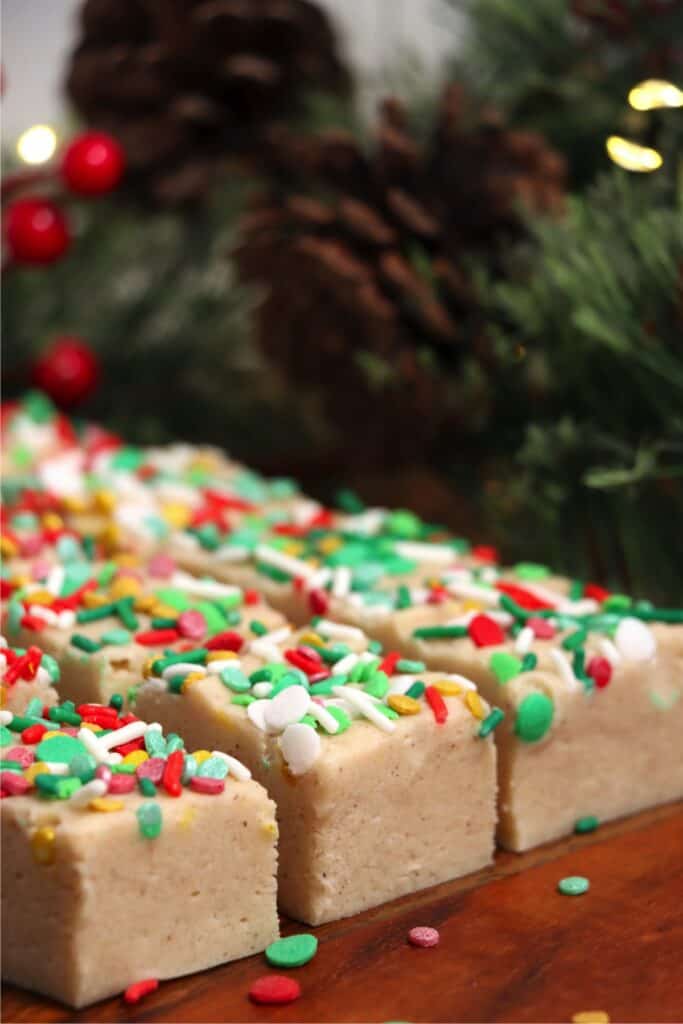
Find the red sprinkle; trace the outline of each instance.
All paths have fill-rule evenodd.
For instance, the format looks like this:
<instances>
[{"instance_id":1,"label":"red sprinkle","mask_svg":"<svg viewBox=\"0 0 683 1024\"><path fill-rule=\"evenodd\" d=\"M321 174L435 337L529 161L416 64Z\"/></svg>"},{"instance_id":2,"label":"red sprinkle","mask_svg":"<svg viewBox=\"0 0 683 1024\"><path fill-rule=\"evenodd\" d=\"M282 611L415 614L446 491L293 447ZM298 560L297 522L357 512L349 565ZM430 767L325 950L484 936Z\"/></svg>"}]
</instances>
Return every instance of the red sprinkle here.
<instances>
[{"instance_id":1,"label":"red sprinkle","mask_svg":"<svg viewBox=\"0 0 683 1024\"><path fill-rule=\"evenodd\" d=\"M182 790L180 779L181 779L184 763L184 755L182 751L178 750L168 755L166 761L162 779L164 788L169 795L173 797L180 797Z\"/></svg>"},{"instance_id":2,"label":"red sprinkle","mask_svg":"<svg viewBox=\"0 0 683 1024\"><path fill-rule=\"evenodd\" d=\"M309 606L313 614L318 615L323 615L328 611L329 605L329 600L326 592L318 588L310 591L308 598Z\"/></svg>"},{"instance_id":3,"label":"red sprinkle","mask_svg":"<svg viewBox=\"0 0 683 1024\"><path fill-rule=\"evenodd\" d=\"M499 555L497 550L495 547L488 545L479 545L472 548L471 555L481 561L488 563L496 563L499 559Z\"/></svg>"},{"instance_id":4,"label":"red sprinkle","mask_svg":"<svg viewBox=\"0 0 683 1024\"><path fill-rule=\"evenodd\" d=\"M293 649L289 649L284 652L285 658L289 663L302 670L308 676L319 673L321 669L321 664L310 658L300 650Z\"/></svg>"},{"instance_id":5,"label":"red sprinkle","mask_svg":"<svg viewBox=\"0 0 683 1024\"><path fill-rule=\"evenodd\" d=\"M30 784L26 778L22 775L12 771L0 771L0 787L8 795L21 795L29 789Z\"/></svg>"},{"instance_id":6,"label":"red sprinkle","mask_svg":"<svg viewBox=\"0 0 683 1024\"><path fill-rule=\"evenodd\" d=\"M538 610L549 610L555 607L553 604L538 597L531 591L521 586L504 581L500 581L495 584L496 589L510 597L522 608L529 611Z\"/></svg>"},{"instance_id":7,"label":"red sprinkle","mask_svg":"<svg viewBox=\"0 0 683 1024\"><path fill-rule=\"evenodd\" d=\"M388 676L394 675L394 670L397 663L401 658L400 652L388 652L385 656L379 667L379 671L383 671Z\"/></svg>"},{"instance_id":8,"label":"red sprinkle","mask_svg":"<svg viewBox=\"0 0 683 1024\"><path fill-rule=\"evenodd\" d=\"M20 763L23 769L27 768L35 761L35 757L34 753L26 748L26 747L12 747L4 753L4 759L11 761L16 761Z\"/></svg>"},{"instance_id":9,"label":"red sprinkle","mask_svg":"<svg viewBox=\"0 0 683 1024\"><path fill-rule=\"evenodd\" d=\"M46 628L46 623L44 619L35 616L25 612L20 621L20 625L25 628L38 632Z\"/></svg>"},{"instance_id":10,"label":"red sprinkle","mask_svg":"<svg viewBox=\"0 0 683 1024\"><path fill-rule=\"evenodd\" d=\"M264 975L253 982L249 990L249 995L252 1001L261 1004L284 1004L292 1002L299 998L301 994L301 986L295 979L282 975Z\"/></svg>"},{"instance_id":11,"label":"red sprinkle","mask_svg":"<svg viewBox=\"0 0 683 1024\"><path fill-rule=\"evenodd\" d=\"M144 737L139 737L139 738L120 745L114 748L113 751L120 754L124 757L133 752L144 748Z\"/></svg>"},{"instance_id":12,"label":"red sprinkle","mask_svg":"<svg viewBox=\"0 0 683 1024\"><path fill-rule=\"evenodd\" d=\"M552 639L556 633L555 627L546 619L538 617L532 617L526 620L526 625L532 629L535 637L539 639Z\"/></svg>"},{"instance_id":13,"label":"red sprinkle","mask_svg":"<svg viewBox=\"0 0 683 1024\"><path fill-rule=\"evenodd\" d=\"M236 653L240 651L244 643L244 638L239 634L233 631L227 631L214 636L206 642L205 647L210 650L228 650Z\"/></svg>"},{"instance_id":14,"label":"red sprinkle","mask_svg":"<svg viewBox=\"0 0 683 1024\"><path fill-rule=\"evenodd\" d=\"M610 591L595 583L589 583L585 584L583 596L597 601L602 604L610 595Z\"/></svg>"},{"instance_id":15,"label":"red sprinkle","mask_svg":"<svg viewBox=\"0 0 683 1024\"><path fill-rule=\"evenodd\" d=\"M484 647L498 645L504 643L505 639L505 635L499 624L493 619L483 614L478 614L473 617L468 626L468 633L473 642L479 647Z\"/></svg>"},{"instance_id":16,"label":"red sprinkle","mask_svg":"<svg viewBox=\"0 0 683 1024\"><path fill-rule=\"evenodd\" d=\"M145 979L128 986L123 995L124 1001L129 1004L135 1004L154 991L159 987L159 981L156 979Z\"/></svg>"},{"instance_id":17,"label":"red sprinkle","mask_svg":"<svg viewBox=\"0 0 683 1024\"><path fill-rule=\"evenodd\" d=\"M144 646L154 646L172 643L179 638L179 634L177 630L173 628L164 628L160 629L154 629L136 634L135 638L136 642Z\"/></svg>"},{"instance_id":18,"label":"red sprinkle","mask_svg":"<svg viewBox=\"0 0 683 1024\"><path fill-rule=\"evenodd\" d=\"M33 745L39 743L43 735L48 731L46 726L39 724L35 724L24 729L21 734L22 743L29 745Z\"/></svg>"},{"instance_id":19,"label":"red sprinkle","mask_svg":"<svg viewBox=\"0 0 683 1024\"><path fill-rule=\"evenodd\" d=\"M440 693L435 687L430 685L425 688L425 697L432 711L437 724L442 724L447 720L448 714L448 709Z\"/></svg>"},{"instance_id":20,"label":"red sprinkle","mask_svg":"<svg viewBox=\"0 0 683 1024\"><path fill-rule=\"evenodd\" d=\"M429 595L427 599L427 604L437 605L442 604L449 600L450 596L448 592L444 587L439 585L430 587Z\"/></svg>"},{"instance_id":21,"label":"red sprinkle","mask_svg":"<svg viewBox=\"0 0 683 1024\"><path fill-rule=\"evenodd\" d=\"M155 785L160 782L164 773L165 765L164 758L152 757L140 763L136 769L136 774L138 778L149 778Z\"/></svg>"},{"instance_id":22,"label":"red sprinkle","mask_svg":"<svg viewBox=\"0 0 683 1024\"><path fill-rule=\"evenodd\" d=\"M134 790L137 784L135 775L117 772L113 773L108 785L108 794L124 794Z\"/></svg>"},{"instance_id":23,"label":"red sprinkle","mask_svg":"<svg viewBox=\"0 0 683 1024\"><path fill-rule=\"evenodd\" d=\"M586 667L586 671L594 680L596 687L603 688L607 686L611 680L612 674L612 666L607 658L596 656L591 658Z\"/></svg>"},{"instance_id":24,"label":"red sprinkle","mask_svg":"<svg viewBox=\"0 0 683 1024\"><path fill-rule=\"evenodd\" d=\"M260 595L257 590L251 589L244 589L244 601L245 605L254 605L259 604L261 600Z\"/></svg>"},{"instance_id":25,"label":"red sprinkle","mask_svg":"<svg viewBox=\"0 0 683 1024\"><path fill-rule=\"evenodd\" d=\"M213 795L223 792L225 788L225 780L206 776L195 776L190 779L190 788L196 792Z\"/></svg>"},{"instance_id":26,"label":"red sprinkle","mask_svg":"<svg viewBox=\"0 0 683 1024\"><path fill-rule=\"evenodd\" d=\"M197 640L202 638L206 634L207 628L206 620L203 614L197 610L188 610L181 613L177 621L178 630L183 637Z\"/></svg>"},{"instance_id":27,"label":"red sprinkle","mask_svg":"<svg viewBox=\"0 0 683 1024\"><path fill-rule=\"evenodd\" d=\"M436 946L440 940L440 936L439 931L431 927L423 926L411 928L408 934L408 940L412 945L424 948Z\"/></svg>"}]
</instances>

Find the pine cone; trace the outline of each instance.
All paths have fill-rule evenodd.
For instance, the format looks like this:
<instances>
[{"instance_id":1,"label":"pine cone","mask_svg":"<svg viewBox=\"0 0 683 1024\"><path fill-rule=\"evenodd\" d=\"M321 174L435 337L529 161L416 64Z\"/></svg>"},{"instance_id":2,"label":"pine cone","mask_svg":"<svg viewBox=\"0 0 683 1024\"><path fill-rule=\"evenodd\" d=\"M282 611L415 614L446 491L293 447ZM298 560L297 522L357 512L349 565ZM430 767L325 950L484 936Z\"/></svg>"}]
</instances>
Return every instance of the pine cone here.
<instances>
[{"instance_id":1,"label":"pine cone","mask_svg":"<svg viewBox=\"0 0 683 1024\"><path fill-rule=\"evenodd\" d=\"M166 204L199 200L230 157L256 154L272 124L300 112L305 95L321 91L345 97L350 94L350 77L337 52L335 36L326 15L310 0L86 0L81 13L82 37L71 60L66 89L77 110L89 124L113 133L126 149L129 185L142 196Z\"/></svg>"},{"instance_id":2,"label":"pine cone","mask_svg":"<svg viewBox=\"0 0 683 1024\"><path fill-rule=\"evenodd\" d=\"M506 244L521 234L520 204L551 213L562 205L564 164L537 135L507 130L495 112L475 110L457 85L445 91L430 139L421 144L409 129L404 109L395 100L383 104L375 149L367 155L352 136L338 131L307 139L278 137L271 154L282 187L260 200L243 225L243 241L238 257L245 278L266 285L268 292L260 311L259 334L266 352L302 387L320 390L344 438L356 437L359 451L372 458L390 446L401 457L437 443L452 444L452 433L475 428L490 412L486 380L492 357L475 288L466 266L471 256L484 255L489 268L498 271Z\"/></svg>"}]
</instances>

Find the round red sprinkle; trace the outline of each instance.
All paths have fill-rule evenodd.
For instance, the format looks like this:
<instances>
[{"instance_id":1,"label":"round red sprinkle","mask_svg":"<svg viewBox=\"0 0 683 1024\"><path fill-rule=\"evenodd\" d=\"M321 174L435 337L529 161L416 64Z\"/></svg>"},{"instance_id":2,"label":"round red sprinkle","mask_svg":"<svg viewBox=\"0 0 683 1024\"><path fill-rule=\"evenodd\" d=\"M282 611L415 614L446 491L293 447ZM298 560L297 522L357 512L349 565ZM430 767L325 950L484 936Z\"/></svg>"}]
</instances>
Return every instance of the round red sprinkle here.
<instances>
[{"instance_id":1,"label":"round red sprinkle","mask_svg":"<svg viewBox=\"0 0 683 1024\"><path fill-rule=\"evenodd\" d=\"M108 785L108 794L112 794L117 795L132 792L136 787L136 779L134 775L125 773L113 773Z\"/></svg>"},{"instance_id":2,"label":"round red sprinkle","mask_svg":"<svg viewBox=\"0 0 683 1024\"><path fill-rule=\"evenodd\" d=\"M264 1004L284 1004L292 1002L299 998L301 994L301 986L295 979L281 975L264 975L253 982L249 990L249 995L253 1002Z\"/></svg>"},{"instance_id":3,"label":"round red sprinkle","mask_svg":"<svg viewBox=\"0 0 683 1024\"><path fill-rule=\"evenodd\" d=\"M193 791L210 795L216 795L224 791L225 787L225 780L206 776L195 776L190 779L190 787Z\"/></svg>"},{"instance_id":4,"label":"round red sprinkle","mask_svg":"<svg viewBox=\"0 0 683 1024\"><path fill-rule=\"evenodd\" d=\"M591 658L586 667L586 671L594 680L596 687L603 688L609 684L612 676L612 666L607 658L596 656Z\"/></svg>"},{"instance_id":5,"label":"round red sprinkle","mask_svg":"<svg viewBox=\"0 0 683 1024\"><path fill-rule=\"evenodd\" d=\"M496 645L504 643L505 639L505 635L499 624L493 619L483 614L478 614L473 617L468 626L468 633L473 642L479 647L483 647Z\"/></svg>"},{"instance_id":6,"label":"round red sprinkle","mask_svg":"<svg viewBox=\"0 0 683 1024\"><path fill-rule=\"evenodd\" d=\"M160 782L163 776L165 768L165 761L163 758L151 757L137 765L136 772L137 778L148 778L156 785Z\"/></svg>"},{"instance_id":7,"label":"round red sprinkle","mask_svg":"<svg viewBox=\"0 0 683 1024\"><path fill-rule=\"evenodd\" d=\"M207 630L207 624L204 616L199 610L189 610L181 613L177 621L177 627L180 633L184 637L194 639L201 639L205 634Z\"/></svg>"},{"instance_id":8,"label":"round red sprinkle","mask_svg":"<svg viewBox=\"0 0 683 1024\"><path fill-rule=\"evenodd\" d=\"M532 629L535 637L539 639L552 639L555 635L556 631L554 626L546 619L539 617L530 617L526 622L527 626Z\"/></svg>"},{"instance_id":9,"label":"round red sprinkle","mask_svg":"<svg viewBox=\"0 0 683 1024\"><path fill-rule=\"evenodd\" d=\"M408 934L408 940L412 945L425 948L436 946L440 940L440 936L439 931L431 927L423 926L411 928Z\"/></svg>"},{"instance_id":10,"label":"round red sprinkle","mask_svg":"<svg viewBox=\"0 0 683 1024\"><path fill-rule=\"evenodd\" d=\"M143 998L158 988L160 982L156 979L147 979L135 983L129 986L125 991L123 995L124 1001L129 1004L134 1004L138 1002Z\"/></svg>"}]
</instances>

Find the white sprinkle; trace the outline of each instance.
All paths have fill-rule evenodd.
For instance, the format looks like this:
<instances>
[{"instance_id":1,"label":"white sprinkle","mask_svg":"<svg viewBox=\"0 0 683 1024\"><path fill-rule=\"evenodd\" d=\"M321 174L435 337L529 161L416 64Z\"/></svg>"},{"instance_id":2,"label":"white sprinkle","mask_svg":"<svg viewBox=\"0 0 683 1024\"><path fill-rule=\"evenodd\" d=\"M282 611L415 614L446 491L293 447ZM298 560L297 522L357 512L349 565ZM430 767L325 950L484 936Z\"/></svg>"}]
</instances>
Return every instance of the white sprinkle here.
<instances>
[{"instance_id":1,"label":"white sprinkle","mask_svg":"<svg viewBox=\"0 0 683 1024\"><path fill-rule=\"evenodd\" d=\"M221 751L215 750L211 752L212 756L220 758L228 764L230 774L240 781L248 781L251 777L251 773L248 768L237 759Z\"/></svg>"},{"instance_id":2,"label":"white sprinkle","mask_svg":"<svg viewBox=\"0 0 683 1024\"><path fill-rule=\"evenodd\" d=\"M557 611L561 613L580 616L592 614L599 611L600 606L594 599L582 599L577 601L565 600L561 601L556 607Z\"/></svg>"},{"instance_id":3,"label":"white sprinkle","mask_svg":"<svg viewBox=\"0 0 683 1024\"><path fill-rule=\"evenodd\" d=\"M43 621L49 625L58 626L59 624L59 617L58 613L51 609L41 605L30 605L28 611L34 617Z\"/></svg>"},{"instance_id":4,"label":"white sprinkle","mask_svg":"<svg viewBox=\"0 0 683 1024\"><path fill-rule=\"evenodd\" d=\"M456 597L463 599L475 599L490 607L494 607L498 606L501 595L498 591L492 588L483 587L472 583L454 581L446 583L445 588L449 593Z\"/></svg>"},{"instance_id":5,"label":"white sprinkle","mask_svg":"<svg viewBox=\"0 0 683 1024\"><path fill-rule=\"evenodd\" d=\"M325 638L344 638L362 641L366 640L364 632L356 627L341 624L327 620L321 618L318 622L315 628L318 633Z\"/></svg>"},{"instance_id":6,"label":"white sprinkle","mask_svg":"<svg viewBox=\"0 0 683 1024\"><path fill-rule=\"evenodd\" d=\"M334 664L331 671L333 676L342 675L350 671L359 662L359 656L352 652L342 658Z\"/></svg>"},{"instance_id":7,"label":"white sprinkle","mask_svg":"<svg viewBox=\"0 0 683 1024\"><path fill-rule=\"evenodd\" d=\"M34 678L36 682L40 685L52 685L52 679L48 671L42 666L38 666L36 674Z\"/></svg>"},{"instance_id":8,"label":"white sprinkle","mask_svg":"<svg viewBox=\"0 0 683 1024\"><path fill-rule=\"evenodd\" d=\"M655 656L657 648L656 639L651 629L638 619L631 617L621 619L614 636L614 643L620 655L625 659L631 661L648 661Z\"/></svg>"},{"instance_id":9,"label":"white sprinkle","mask_svg":"<svg viewBox=\"0 0 683 1024\"><path fill-rule=\"evenodd\" d=\"M332 692L354 706L362 715L383 731L391 733L395 730L394 722L377 710L375 704L370 700L368 695L352 687L334 686Z\"/></svg>"},{"instance_id":10,"label":"white sprinkle","mask_svg":"<svg viewBox=\"0 0 683 1024\"><path fill-rule=\"evenodd\" d=\"M224 584L212 579L200 579L183 572L177 571L171 575L171 586L181 588L185 593L209 599L232 597L242 593L239 587Z\"/></svg>"},{"instance_id":11,"label":"white sprinkle","mask_svg":"<svg viewBox=\"0 0 683 1024\"><path fill-rule=\"evenodd\" d=\"M338 598L344 598L350 593L352 578L352 573L350 568L346 566L338 566L333 572L332 595Z\"/></svg>"},{"instance_id":12,"label":"white sprinkle","mask_svg":"<svg viewBox=\"0 0 683 1024\"><path fill-rule=\"evenodd\" d=\"M413 675L399 675L391 678L389 686L388 695L404 695L416 679L417 677Z\"/></svg>"},{"instance_id":13,"label":"white sprinkle","mask_svg":"<svg viewBox=\"0 0 683 1024\"><path fill-rule=\"evenodd\" d=\"M69 806L78 808L87 806L91 799L104 796L107 791L107 783L100 779L94 779L84 785L72 795L69 801Z\"/></svg>"},{"instance_id":14,"label":"white sprinkle","mask_svg":"<svg viewBox=\"0 0 683 1024\"><path fill-rule=\"evenodd\" d=\"M141 721L134 721L107 734L98 739L98 743L105 749L110 750L114 747L127 743L140 738L145 735L147 728L146 723Z\"/></svg>"},{"instance_id":15,"label":"white sprinkle","mask_svg":"<svg viewBox=\"0 0 683 1024\"><path fill-rule=\"evenodd\" d=\"M483 582L491 584L498 580L500 577L500 572L494 565L486 565L480 570L479 577Z\"/></svg>"},{"instance_id":16,"label":"white sprinkle","mask_svg":"<svg viewBox=\"0 0 683 1024\"><path fill-rule=\"evenodd\" d=\"M7 710L0 710L0 725L9 725L12 721L14 717L13 713Z\"/></svg>"},{"instance_id":17,"label":"white sprinkle","mask_svg":"<svg viewBox=\"0 0 683 1024\"><path fill-rule=\"evenodd\" d=\"M344 532L356 533L367 536L376 534L381 528L386 518L387 510L380 508L370 508L361 513L355 515L351 515L343 519L343 526Z\"/></svg>"},{"instance_id":18,"label":"white sprinkle","mask_svg":"<svg viewBox=\"0 0 683 1024\"><path fill-rule=\"evenodd\" d=\"M265 698L269 696L273 689L273 683L265 681L254 684L251 691L255 698Z\"/></svg>"},{"instance_id":19,"label":"white sprinkle","mask_svg":"<svg viewBox=\"0 0 683 1024\"><path fill-rule=\"evenodd\" d=\"M316 501L309 499L301 499L296 502L296 504L290 507L290 513L295 524L298 525L308 525L309 521L321 512L322 506Z\"/></svg>"},{"instance_id":20,"label":"white sprinkle","mask_svg":"<svg viewBox=\"0 0 683 1024\"><path fill-rule=\"evenodd\" d=\"M59 628L64 630L73 628L76 622L76 613L70 609L64 609L58 613L58 624Z\"/></svg>"},{"instance_id":21,"label":"white sprinkle","mask_svg":"<svg viewBox=\"0 0 683 1024\"><path fill-rule=\"evenodd\" d=\"M247 715L252 724L262 731L267 731L265 719L265 708L271 702L266 699L252 701L246 708Z\"/></svg>"},{"instance_id":22,"label":"white sprinkle","mask_svg":"<svg viewBox=\"0 0 683 1024\"><path fill-rule=\"evenodd\" d=\"M63 585L65 577L65 569L61 566L57 565L52 568L49 573L44 587L53 595L59 595Z\"/></svg>"},{"instance_id":23,"label":"white sprinkle","mask_svg":"<svg viewBox=\"0 0 683 1024\"><path fill-rule=\"evenodd\" d=\"M246 561L249 557L250 553L248 548L242 546L232 545L222 545L213 555L222 562L233 562Z\"/></svg>"},{"instance_id":24,"label":"white sprinkle","mask_svg":"<svg viewBox=\"0 0 683 1024\"><path fill-rule=\"evenodd\" d=\"M145 735L149 732L156 732L163 733L163 727L161 723L155 722L146 724Z\"/></svg>"},{"instance_id":25,"label":"white sprinkle","mask_svg":"<svg viewBox=\"0 0 683 1024\"><path fill-rule=\"evenodd\" d=\"M295 775L305 774L315 763L320 753L321 745L320 737L314 728L304 723L289 724L279 740L279 747L291 773Z\"/></svg>"},{"instance_id":26,"label":"white sprinkle","mask_svg":"<svg viewBox=\"0 0 683 1024\"><path fill-rule=\"evenodd\" d=\"M101 743L90 729L81 728L78 733L78 738L98 763L103 764L108 763L110 755L108 749Z\"/></svg>"},{"instance_id":27,"label":"white sprinkle","mask_svg":"<svg viewBox=\"0 0 683 1024\"><path fill-rule=\"evenodd\" d=\"M515 649L518 654L524 655L529 651L534 641L535 635L533 629L526 625L519 633L515 642Z\"/></svg>"},{"instance_id":28,"label":"white sprinkle","mask_svg":"<svg viewBox=\"0 0 683 1024\"><path fill-rule=\"evenodd\" d=\"M293 685L279 692L273 699L268 701L264 714L264 721L269 732L279 733L290 724L297 722L307 713L310 701L309 691L304 686Z\"/></svg>"},{"instance_id":29,"label":"white sprinkle","mask_svg":"<svg viewBox=\"0 0 683 1024\"><path fill-rule=\"evenodd\" d=\"M308 713L320 723L327 733L332 734L337 734L339 727L339 723L335 717L322 705L311 699L308 709Z\"/></svg>"},{"instance_id":30,"label":"white sprinkle","mask_svg":"<svg viewBox=\"0 0 683 1024\"><path fill-rule=\"evenodd\" d=\"M216 659L207 663L207 671L213 674L219 674L226 669L239 670L241 669L241 662L238 658L232 659L226 659L228 658L220 660ZM196 670L197 665L193 666Z\"/></svg>"},{"instance_id":31,"label":"white sprinkle","mask_svg":"<svg viewBox=\"0 0 683 1024\"><path fill-rule=\"evenodd\" d=\"M270 662L282 662L285 660L282 651L274 644L269 641L266 636L258 637L249 644L249 652Z\"/></svg>"},{"instance_id":32,"label":"white sprinkle","mask_svg":"<svg viewBox=\"0 0 683 1024\"><path fill-rule=\"evenodd\" d=\"M260 639L263 641L278 644L287 640L292 633L292 627L288 625L284 625L278 629L265 634Z\"/></svg>"},{"instance_id":33,"label":"white sprinkle","mask_svg":"<svg viewBox=\"0 0 683 1024\"><path fill-rule=\"evenodd\" d=\"M551 648L549 652L551 657L554 662L559 674L568 687L573 690L579 688L579 683L574 673L571 665L568 659L560 649L556 648Z\"/></svg>"},{"instance_id":34,"label":"white sprinkle","mask_svg":"<svg viewBox=\"0 0 683 1024\"><path fill-rule=\"evenodd\" d=\"M455 561L457 555L453 548L447 545L439 544L434 544L406 541L400 541L394 544L394 549L401 557L412 560L445 564Z\"/></svg>"},{"instance_id":35,"label":"white sprinkle","mask_svg":"<svg viewBox=\"0 0 683 1024\"><path fill-rule=\"evenodd\" d=\"M69 774L69 765L61 762L44 762L44 766L47 771L47 773L55 775L65 775Z\"/></svg>"},{"instance_id":36,"label":"white sprinkle","mask_svg":"<svg viewBox=\"0 0 683 1024\"><path fill-rule=\"evenodd\" d=\"M332 579L332 570L328 567L322 567L315 573L306 580L304 589L307 591L323 587Z\"/></svg>"},{"instance_id":37,"label":"white sprinkle","mask_svg":"<svg viewBox=\"0 0 683 1024\"><path fill-rule=\"evenodd\" d=\"M190 672L199 672L203 675L207 675L207 667L196 663L185 663L179 662L166 667L162 673L162 678L166 680L170 679L178 675L183 675ZM211 670L216 671L214 664L211 662Z\"/></svg>"},{"instance_id":38,"label":"white sprinkle","mask_svg":"<svg viewBox=\"0 0 683 1024\"><path fill-rule=\"evenodd\" d=\"M598 640L598 646L603 656L607 658L614 667L622 661L620 654L612 640L607 637L600 637Z\"/></svg>"},{"instance_id":39,"label":"white sprinkle","mask_svg":"<svg viewBox=\"0 0 683 1024\"><path fill-rule=\"evenodd\" d=\"M477 691L477 686L473 681L462 675L455 673L451 673L449 674L444 674L442 678L456 683L464 688L463 689Z\"/></svg>"},{"instance_id":40,"label":"white sprinkle","mask_svg":"<svg viewBox=\"0 0 683 1024\"><path fill-rule=\"evenodd\" d=\"M304 561L265 545L257 545L255 555L257 560L281 570L295 577L300 577L308 581L319 569Z\"/></svg>"}]
</instances>

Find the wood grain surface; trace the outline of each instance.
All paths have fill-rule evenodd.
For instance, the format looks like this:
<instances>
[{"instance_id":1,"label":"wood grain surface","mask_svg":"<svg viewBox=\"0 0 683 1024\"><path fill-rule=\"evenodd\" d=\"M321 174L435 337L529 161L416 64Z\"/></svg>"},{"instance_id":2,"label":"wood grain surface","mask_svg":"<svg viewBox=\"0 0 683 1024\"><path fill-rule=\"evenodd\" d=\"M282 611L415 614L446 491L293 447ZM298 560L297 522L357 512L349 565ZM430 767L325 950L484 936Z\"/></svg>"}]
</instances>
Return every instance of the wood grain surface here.
<instances>
[{"instance_id":1,"label":"wood grain surface","mask_svg":"<svg viewBox=\"0 0 683 1024\"><path fill-rule=\"evenodd\" d=\"M466 879L444 885L318 929L319 951L313 962L292 972L304 990L299 1001L284 1007L258 1007L247 999L251 981L270 970L260 955L176 981L162 983L158 991L133 1008L115 997L78 1013L8 985L4 990L2 1019L9 1024L65 1021L206 1022L268 1021L443 1022L517 1022L570 1021L576 1011L607 1010L613 1022L683 1021L683 806L678 803L606 826L591 836L575 836L521 855L499 853L492 867ZM416 924L438 927L442 942L432 950L409 947L406 932ZM587 876L591 891L580 897L564 897L555 890L559 878L575 874ZM283 933L304 929L285 920ZM131 929L136 925L131 907Z\"/></svg>"}]
</instances>

